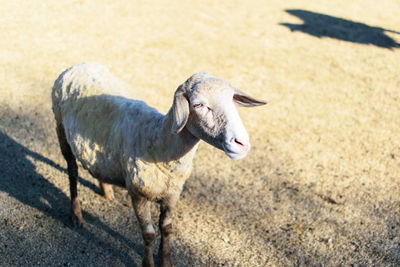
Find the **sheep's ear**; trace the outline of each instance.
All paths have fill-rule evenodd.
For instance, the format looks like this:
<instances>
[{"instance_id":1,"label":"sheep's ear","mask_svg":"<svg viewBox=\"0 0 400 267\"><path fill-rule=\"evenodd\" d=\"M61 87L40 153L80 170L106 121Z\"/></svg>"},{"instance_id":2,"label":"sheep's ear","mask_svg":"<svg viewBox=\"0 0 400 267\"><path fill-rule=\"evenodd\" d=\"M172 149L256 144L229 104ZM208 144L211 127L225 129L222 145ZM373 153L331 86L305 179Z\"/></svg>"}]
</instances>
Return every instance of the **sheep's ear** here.
<instances>
[{"instance_id":1,"label":"sheep's ear","mask_svg":"<svg viewBox=\"0 0 400 267\"><path fill-rule=\"evenodd\" d=\"M235 103L241 106L248 107L258 106L262 105L267 104L267 102L255 99L245 92L237 88L235 88L233 99Z\"/></svg>"},{"instance_id":2,"label":"sheep's ear","mask_svg":"<svg viewBox=\"0 0 400 267\"><path fill-rule=\"evenodd\" d=\"M173 107L173 120L172 131L177 134L183 129L186 124L188 120L189 114L189 105L188 101L185 96L183 90L180 89L182 88L178 88L178 89L175 93Z\"/></svg>"}]
</instances>

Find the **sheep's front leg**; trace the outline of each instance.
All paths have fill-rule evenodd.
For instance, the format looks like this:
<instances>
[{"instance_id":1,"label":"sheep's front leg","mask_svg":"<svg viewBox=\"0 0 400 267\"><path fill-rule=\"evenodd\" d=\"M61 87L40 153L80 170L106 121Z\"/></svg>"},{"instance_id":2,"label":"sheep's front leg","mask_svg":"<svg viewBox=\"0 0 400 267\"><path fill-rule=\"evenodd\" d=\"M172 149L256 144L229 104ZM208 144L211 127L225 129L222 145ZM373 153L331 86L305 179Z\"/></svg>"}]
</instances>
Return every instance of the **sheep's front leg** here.
<instances>
[{"instance_id":1,"label":"sheep's front leg","mask_svg":"<svg viewBox=\"0 0 400 267\"><path fill-rule=\"evenodd\" d=\"M161 201L160 210L160 215L159 226L161 234L161 241L158 255L161 261L161 265L166 267L173 266L173 262L171 258L170 247L170 239L172 235L172 215L175 205L177 201L177 198L171 198Z\"/></svg>"},{"instance_id":2,"label":"sheep's front leg","mask_svg":"<svg viewBox=\"0 0 400 267\"><path fill-rule=\"evenodd\" d=\"M142 235L144 243L144 255L142 263L143 266L154 266L153 256L152 253L152 249L153 243L155 239L155 231L153 227L151 216L151 202L141 196L131 194L132 203L142 231Z\"/></svg>"}]
</instances>

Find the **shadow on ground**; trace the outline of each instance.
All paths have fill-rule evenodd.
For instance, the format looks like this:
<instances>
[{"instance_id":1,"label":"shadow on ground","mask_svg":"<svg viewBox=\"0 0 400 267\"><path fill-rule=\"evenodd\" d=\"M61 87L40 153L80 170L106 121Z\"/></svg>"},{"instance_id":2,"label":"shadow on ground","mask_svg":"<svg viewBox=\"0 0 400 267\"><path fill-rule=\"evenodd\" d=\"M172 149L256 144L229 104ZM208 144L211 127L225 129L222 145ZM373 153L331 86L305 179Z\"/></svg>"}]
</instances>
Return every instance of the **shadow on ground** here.
<instances>
[{"instance_id":1,"label":"shadow on ground","mask_svg":"<svg viewBox=\"0 0 400 267\"><path fill-rule=\"evenodd\" d=\"M4 133L0 132L0 172L2 176L0 180L0 190L24 204L34 208L38 210L46 215L67 225L69 230L69 198L59 189L41 175L36 172L36 166L27 158L29 157L47 164L60 170L64 171L64 169L49 159L23 146ZM141 243L133 242L112 229L90 213L84 211L83 215L87 223L99 230L104 232L118 240L125 243L139 254L143 254L143 248ZM108 244L107 240L103 240L95 235L92 231L86 227L74 231L84 240L102 245L102 249L112 253L114 256L118 256L120 261L127 266L132 266L133 262L128 255L119 250L114 249L111 244ZM81 178L79 179L84 185L93 189L96 187L91 183ZM62 250L74 243L69 244L58 244L63 246ZM66 255L56 255L59 257L58 261ZM52 245L56 246L57 242ZM11 222L4 224L10 224Z\"/></svg>"},{"instance_id":2,"label":"shadow on ground","mask_svg":"<svg viewBox=\"0 0 400 267\"><path fill-rule=\"evenodd\" d=\"M303 24L280 23L280 25L286 26L292 31L300 31L319 38L324 37L328 37L350 42L362 44L369 44L384 48L392 49L400 47L400 44L384 33L387 32L400 34L400 32L367 25L367 24L356 22L324 14L298 9L289 9L285 12L297 17L303 21Z\"/></svg>"}]
</instances>

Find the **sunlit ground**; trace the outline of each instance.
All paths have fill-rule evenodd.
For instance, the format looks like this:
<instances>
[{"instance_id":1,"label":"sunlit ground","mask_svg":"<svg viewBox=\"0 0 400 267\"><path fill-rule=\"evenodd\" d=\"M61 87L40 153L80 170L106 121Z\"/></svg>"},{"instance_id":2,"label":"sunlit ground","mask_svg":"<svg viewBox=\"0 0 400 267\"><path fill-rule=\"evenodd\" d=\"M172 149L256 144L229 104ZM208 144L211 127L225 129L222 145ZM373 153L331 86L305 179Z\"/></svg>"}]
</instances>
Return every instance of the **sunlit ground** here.
<instances>
[{"instance_id":1,"label":"sunlit ground","mask_svg":"<svg viewBox=\"0 0 400 267\"><path fill-rule=\"evenodd\" d=\"M396 266L400 261L400 4L396 1L256 1L92 1L5 1L0 7L0 265L85 265L102 266L140 265L143 248L138 224L123 192L119 194L116 203L107 202L99 193L96 181L83 171L79 192L87 224L83 230L72 230L68 225L69 193L65 164L57 144L51 107L50 92L53 82L62 71L74 64L86 61L101 62L140 92L149 104L164 112L171 106L174 90L194 72L207 71L269 103L265 106L252 109L241 108L240 113L251 137L252 150L244 160L232 161L221 152L203 142L195 159L193 174L186 184L174 218L173 258L178 266L228 266L354 265Z\"/></svg>"}]
</instances>

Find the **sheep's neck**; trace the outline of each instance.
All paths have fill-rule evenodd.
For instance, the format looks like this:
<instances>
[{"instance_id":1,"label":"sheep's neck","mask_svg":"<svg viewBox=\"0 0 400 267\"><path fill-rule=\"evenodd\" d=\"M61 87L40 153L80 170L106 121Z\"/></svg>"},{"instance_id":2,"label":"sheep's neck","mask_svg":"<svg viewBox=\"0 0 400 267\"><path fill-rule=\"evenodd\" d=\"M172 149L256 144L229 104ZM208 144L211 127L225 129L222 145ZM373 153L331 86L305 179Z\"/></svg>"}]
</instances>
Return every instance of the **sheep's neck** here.
<instances>
[{"instance_id":1,"label":"sheep's neck","mask_svg":"<svg viewBox=\"0 0 400 267\"><path fill-rule=\"evenodd\" d=\"M177 161L175 160L183 161L186 159L190 162L193 158L198 146L199 140L198 138L194 136L185 128L178 134L172 133L172 124L173 120L172 116L172 112L168 112L159 123L154 131L153 130L154 136L150 139L154 141L152 145L153 150L151 154L152 158L156 161L168 162L169 161Z\"/></svg>"}]
</instances>

